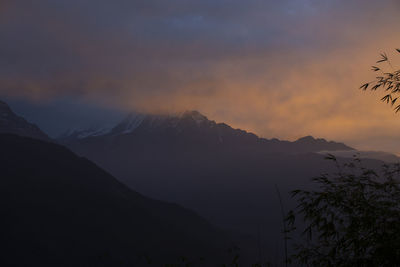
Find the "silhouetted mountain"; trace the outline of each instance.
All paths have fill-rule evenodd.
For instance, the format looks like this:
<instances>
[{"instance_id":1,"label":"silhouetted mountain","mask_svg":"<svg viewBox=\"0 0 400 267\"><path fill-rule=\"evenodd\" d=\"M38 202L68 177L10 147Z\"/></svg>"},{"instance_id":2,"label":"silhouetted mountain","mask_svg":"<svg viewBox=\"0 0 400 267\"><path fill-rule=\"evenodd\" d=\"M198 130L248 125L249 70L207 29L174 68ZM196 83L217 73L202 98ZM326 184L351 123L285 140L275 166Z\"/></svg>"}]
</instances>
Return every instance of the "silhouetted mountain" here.
<instances>
[{"instance_id":1,"label":"silhouetted mountain","mask_svg":"<svg viewBox=\"0 0 400 267\"><path fill-rule=\"evenodd\" d=\"M311 136L307 136L299 139L292 143L293 146L295 151L300 152L309 152L330 151L355 151L354 149L342 143L338 143L333 141L326 141L325 139L321 138L315 139L315 138Z\"/></svg>"},{"instance_id":2,"label":"silhouetted mountain","mask_svg":"<svg viewBox=\"0 0 400 267\"><path fill-rule=\"evenodd\" d=\"M130 135L134 138L147 138L151 136L157 139L164 139L169 142L196 144L200 146L226 146L247 149L262 149L267 152L295 153L318 152L318 151L353 150L352 148L341 143L329 142L324 139L315 139L310 136L301 138L294 142L282 141L275 139L268 140L264 138L260 138L254 134L238 129L234 129L226 124L213 122L197 111L187 111L180 114L170 115L155 115L131 114L120 123L113 128L109 129L90 129L83 131L73 131L70 135L65 135L59 139L62 142L72 142L83 139L89 139L96 137L106 139L116 138L123 135Z\"/></svg>"},{"instance_id":3,"label":"silhouetted mountain","mask_svg":"<svg viewBox=\"0 0 400 267\"><path fill-rule=\"evenodd\" d=\"M48 141L50 138L44 133L35 125L28 122L23 118L19 116L17 116L5 102L0 101L0 133L10 133L34 138Z\"/></svg>"},{"instance_id":4,"label":"silhouetted mountain","mask_svg":"<svg viewBox=\"0 0 400 267\"><path fill-rule=\"evenodd\" d=\"M234 129L224 123L216 123L195 111L174 115L131 115L115 127L105 134L72 140L66 143L72 150L91 159L135 190L158 199L172 201L193 209L216 225L238 232L257 235L260 230L264 242L268 244L268 251L271 257L282 252L281 247L277 247L282 242L280 209L276 193L275 183L279 185L285 198L289 191L309 183L310 178L328 170L330 165L323 160L323 156L312 152L323 150L352 150L346 145L308 137L293 142L264 139L242 130ZM253 246L258 247L254 241Z\"/></svg>"},{"instance_id":5,"label":"silhouetted mountain","mask_svg":"<svg viewBox=\"0 0 400 267\"><path fill-rule=\"evenodd\" d=\"M191 256L197 259L201 256L212 259L220 254L219 248L227 249L228 243L225 235L194 213L177 205L150 199L129 189L87 159L79 157L62 146L16 135L0 134L0 208L1 212L0 233L3 246L0 258L0 266L137 266L146 261L144 254L156 261L163 259L163 263L181 256Z\"/></svg>"}]
</instances>

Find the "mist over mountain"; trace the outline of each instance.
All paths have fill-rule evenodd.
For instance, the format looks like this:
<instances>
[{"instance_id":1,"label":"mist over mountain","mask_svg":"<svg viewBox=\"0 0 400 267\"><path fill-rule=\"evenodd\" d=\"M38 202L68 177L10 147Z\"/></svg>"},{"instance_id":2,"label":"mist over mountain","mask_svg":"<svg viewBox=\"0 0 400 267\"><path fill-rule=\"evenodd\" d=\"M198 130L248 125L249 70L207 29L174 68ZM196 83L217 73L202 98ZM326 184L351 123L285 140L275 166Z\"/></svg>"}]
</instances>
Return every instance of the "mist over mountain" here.
<instances>
[{"instance_id":1,"label":"mist over mountain","mask_svg":"<svg viewBox=\"0 0 400 267\"><path fill-rule=\"evenodd\" d=\"M0 134L0 174L0 207L2 214L0 233L4 246L0 258L0 265L5 266L136 266L147 265L147 257L157 264L178 262L183 255L195 260L201 257L218 262L231 243L226 235L193 212L177 205L151 199L131 190L88 160L77 156L67 149L59 145L10 134Z\"/></svg>"},{"instance_id":2,"label":"mist over mountain","mask_svg":"<svg viewBox=\"0 0 400 267\"><path fill-rule=\"evenodd\" d=\"M34 124L28 122L23 118L15 114L6 103L0 100L0 133L9 133L16 134L21 136L25 136L48 141L51 139Z\"/></svg>"},{"instance_id":3,"label":"mist over mountain","mask_svg":"<svg viewBox=\"0 0 400 267\"><path fill-rule=\"evenodd\" d=\"M400 162L400 158L396 155L391 153L380 151L358 151L360 150L354 151L343 151L337 150L339 151L322 151L318 153L322 154L326 154L328 153L333 155L337 157L346 158L352 158L356 155L357 156L361 159L367 159L365 158L380 160L387 163L398 163Z\"/></svg>"}]
</instances>

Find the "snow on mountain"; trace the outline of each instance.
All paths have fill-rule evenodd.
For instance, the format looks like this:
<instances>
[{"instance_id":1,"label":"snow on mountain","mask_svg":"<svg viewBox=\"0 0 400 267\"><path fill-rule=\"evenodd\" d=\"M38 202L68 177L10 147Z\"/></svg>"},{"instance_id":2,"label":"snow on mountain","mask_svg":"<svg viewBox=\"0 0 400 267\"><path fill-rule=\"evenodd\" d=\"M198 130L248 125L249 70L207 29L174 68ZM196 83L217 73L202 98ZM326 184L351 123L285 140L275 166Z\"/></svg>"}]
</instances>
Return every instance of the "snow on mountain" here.
<instances>
[{"instance_id":1,"label":"snow on mountain","mask_svg":"<svg viewBox=\"0 0 400 267\"><path fill-rule=\"evenodd\" d=\"M80 139L85 138L91 136L99 136L104 135L110 132L110 127L103 127L105 128L95 129L91 129L85 130L78 132L77 137L78 138Z\"/></svg>"},{"instance_id":2,"label":"snow on mountain","mask_svg":"<svg viewBox=\"0 0 400 267\"><path fill-rule=\"evenodd\" d=\"M182 113L181 113L179 117L182 118L190 118L196 122L199 125L205 122L207 122L209 121L207 117L201 114L200 112L196 111L186 111Z\"/></svg>"},{"instance_id":3,"label":"snow on mountain","mask_svg":"<svg viewBox=\"0 0 400 267\"><path fill-rule=\"evenodd\" d=\"M147 117L147 115L135 113L131 113L121 122L111 129L110 133L114 135L119 134L124 134L131 133L142 124L143 120Z\"/></svg>"},{"instance_id":4,"label":"snow on mountain","mask_svg":"<svg viewBox=\"0 0 400 267\"><path fill-rule=\"evenodd\" d=\"M140 127L149 130L153 130L163 128L176 128L185 121L190 121L195 122L196 125L199 126L204 123L210 122L207 117L203 115L197 111L185 111L185 112L174 114L144 114L132 113L127 116L123 121L114 127L111 131L111 135L123 134L127 134L132 133Z\"/></svg>"},{"instance_id":5,"label":"snow on mountain","mask_svg":"<svg viewBox=\"0 0 400 267\"><path fill-rule=\"evenodd\" d=\"M67 131L58 138L58 139L63 140L84 139L85 138L98 136L102 136L110 133L112 129L112 127L108 126L106 127L92 127L85 129L71 129Z\"/></svg>"},{"instance_id":6,"label":"snow on mountain","mask_svg":"<svg viewBox=\"0 0 400 267\"><path fill-rule=\"evenodd\" d=\"M130 133L134 131L143 121L145 117L144 115L140 114L130 114L127 119L123 122L126 126L124 131L121 133Z\"/></svg>"}]
</instances>

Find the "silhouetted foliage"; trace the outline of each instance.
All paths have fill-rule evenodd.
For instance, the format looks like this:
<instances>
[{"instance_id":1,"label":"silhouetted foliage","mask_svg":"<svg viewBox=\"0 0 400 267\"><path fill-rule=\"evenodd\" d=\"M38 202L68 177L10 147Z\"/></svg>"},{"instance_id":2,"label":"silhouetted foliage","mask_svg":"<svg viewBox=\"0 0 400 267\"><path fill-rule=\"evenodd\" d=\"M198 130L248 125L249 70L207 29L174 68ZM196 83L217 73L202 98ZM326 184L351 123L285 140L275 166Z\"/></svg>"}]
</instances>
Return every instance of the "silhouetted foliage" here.
<instances>
[{"instance_id":1,"label":"silhouetted foliage","mask_svg":"<svg viewBox=\"0 0 400 267\"><path fill-rule=\"evenodd\" d=\"M289 212L286 221L290 227L291 235L297 233L296 226L296 217L302 217L305 224L301 227L301 243L295 246L295 253L292 258L299 263L313 266L397 266L400 261L400 188L399 184L400 164L383 165L381 170L377 171L363 167L360 160L356 155L351 161L341 165L333 155L329 155L327 159L332 160L336 165L337 171L332 174L323 174L313 179L318 186L316 190L296 190L291 193L298 201L297 210Z\"/></svg>"},{"instance_id":2,"label":"silhouetted foliage","mask_svg":"<svg viewBox=\"0 0 400 267\"><path fill-rule=\"evenodd\" d=\"M398 96L400 92L400 69L394 68L386 53L381 53L381 58L375 63L379 66L372 66L372 71L379 73L373 81L364 84L359 88L365 91L368 89L374 91L380 88L384 90L386 94L381 100L393 106L396 113L400 111L400 104L396 104L398 100ZM400 48L395 50L400 53ZM386 67L382 65L382 64L386 64Z\"/></svg>"}]
</instances>

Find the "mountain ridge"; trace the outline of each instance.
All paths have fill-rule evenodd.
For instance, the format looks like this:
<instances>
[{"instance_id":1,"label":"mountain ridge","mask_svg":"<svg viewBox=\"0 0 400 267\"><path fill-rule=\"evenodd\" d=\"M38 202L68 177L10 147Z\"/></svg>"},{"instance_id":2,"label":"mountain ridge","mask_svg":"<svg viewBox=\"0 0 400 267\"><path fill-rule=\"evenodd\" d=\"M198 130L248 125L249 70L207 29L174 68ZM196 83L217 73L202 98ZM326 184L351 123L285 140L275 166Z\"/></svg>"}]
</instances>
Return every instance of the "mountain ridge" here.
<instances>
[{"instance_id":1,"label":"mountain ridge","mask_svg":"<svg viewBox=\"0 0 400 267\"><path fill-rule=\"evenodd\" d=\"M187 111L175 114L159 114L155 115L149 114L145 114L131 113L119 123L105 131L101 129L96 130L92 130L94 134L84 134L91 129L76 132L70 135L65 135L57 140L61 142L70 142L75 140L96 137L114 137L118 135L122 135L148 132L150 134L157 132L178 136L186 132L196 135L196 131L201 131L212 139L215 144L224 143L228 138L228 143L235 145L238 140L244 141L248 145L267 145L269 149L276 151L280 150L278 146L285 147L281 150L292 150L291 152L301 151L304 152L315 152L329 150L354 150L354 149L342 143L332 141L328 141L322 138L315 138L311 136L306 136L294 141L288 141L280 140L275 138L271 139L262 138L251 132L244 130L234 128L225 123L217 123L213 120L209 120L208 118L197 111ZM312 149L307 149L307 146L312 146Z\"/></svg>"},{"instance_id":2,"label":"mountain ridge","mask_svg":"<svg viewBox=\"0 0 400 267\"><path fill-rule=\"evenodd\" d=\"M30 137L46 141L51 141L50 137L42 131L41 131L39 127L34 124L30 123L22 117L15 114L9 106L9 105L4 102L0 100L0 133L5 133L16 134L22 136Z\"/></svg>"}]
</instances>

